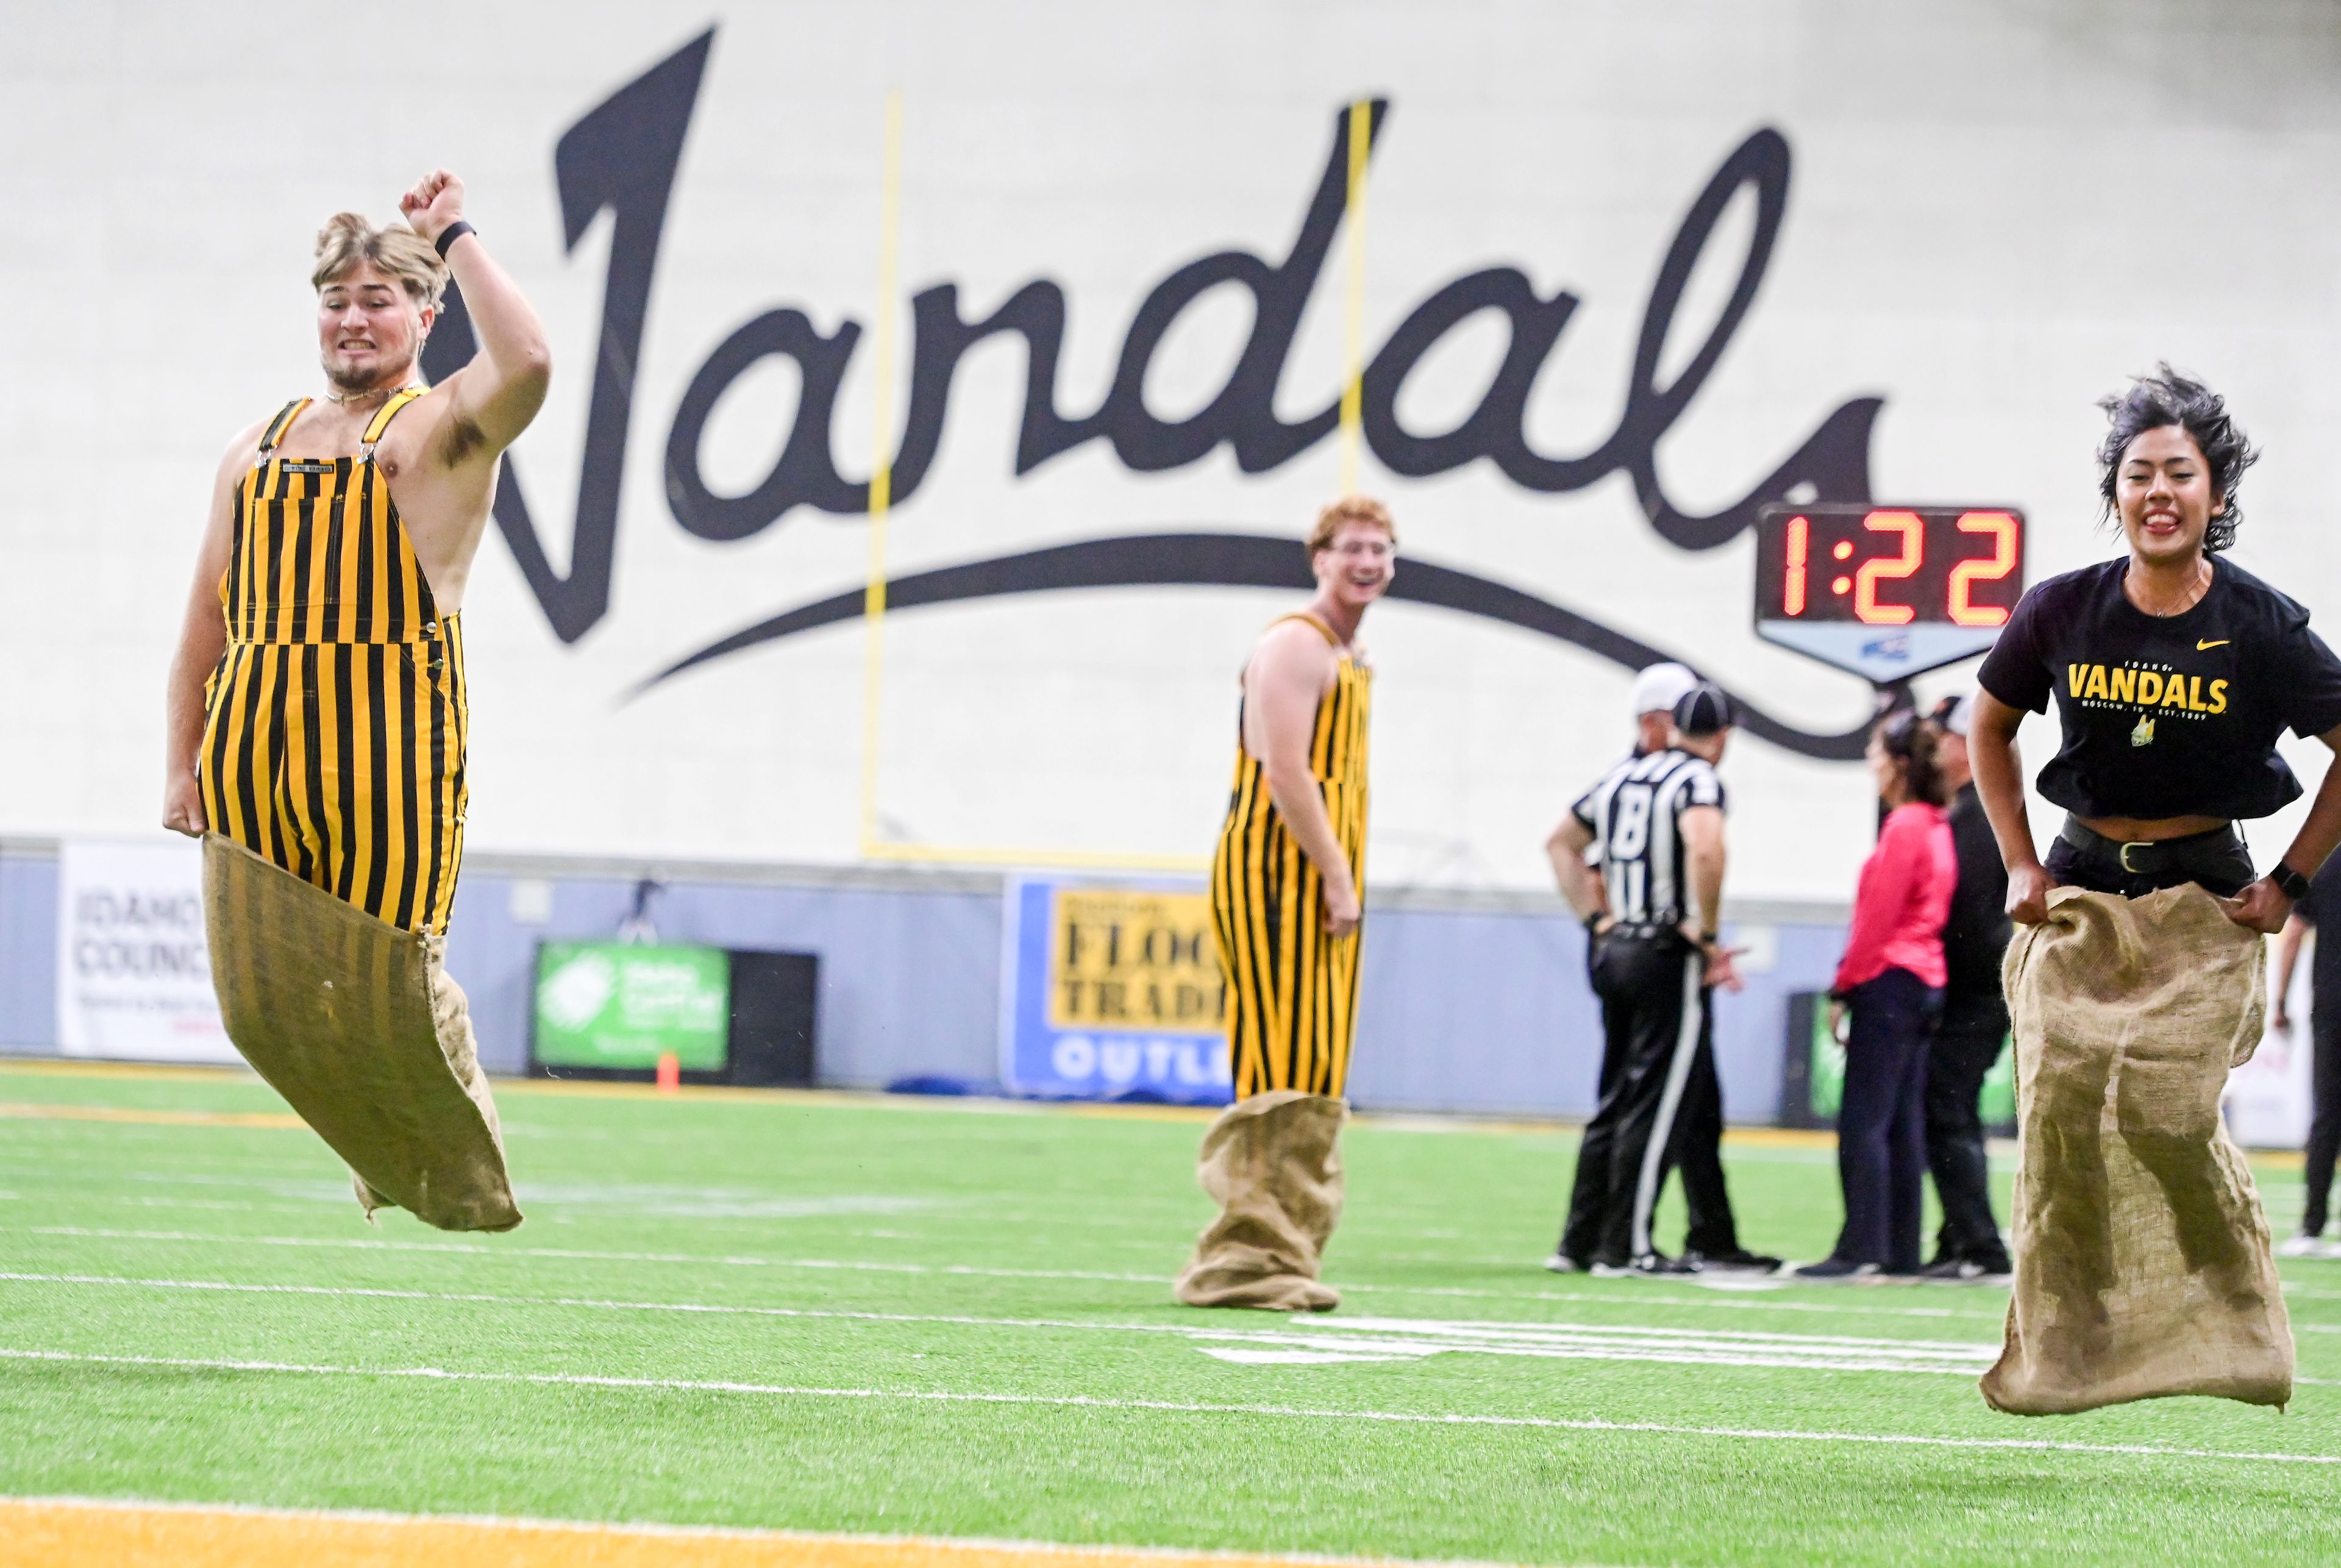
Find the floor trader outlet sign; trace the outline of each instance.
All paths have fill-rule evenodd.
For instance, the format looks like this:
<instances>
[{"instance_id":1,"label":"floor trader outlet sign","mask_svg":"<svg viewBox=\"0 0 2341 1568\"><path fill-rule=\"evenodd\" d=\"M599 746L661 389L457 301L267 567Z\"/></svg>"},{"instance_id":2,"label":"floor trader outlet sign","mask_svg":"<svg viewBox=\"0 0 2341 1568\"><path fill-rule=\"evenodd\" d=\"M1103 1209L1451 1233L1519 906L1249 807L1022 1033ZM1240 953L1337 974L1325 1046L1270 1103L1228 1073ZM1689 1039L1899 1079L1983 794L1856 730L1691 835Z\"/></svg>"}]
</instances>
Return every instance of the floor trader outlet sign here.
<instances>
[{"instance_id":1,"label":"floor trader outlet sign","mask_svg":"<svg viewBox=\"0 0 2341 1568\"><path fill-rule=\"evenodd\" d=\"M1220 1105L1230 1098L1231 1077L1225 1034L1226 990L1213 938L1209 896L1197 889L1031 878L1011 880L1007 892L1001 1045L1001 1077L1014 1091L1053 1097L1144 1099Z\"/></svg>"}]
</instances>

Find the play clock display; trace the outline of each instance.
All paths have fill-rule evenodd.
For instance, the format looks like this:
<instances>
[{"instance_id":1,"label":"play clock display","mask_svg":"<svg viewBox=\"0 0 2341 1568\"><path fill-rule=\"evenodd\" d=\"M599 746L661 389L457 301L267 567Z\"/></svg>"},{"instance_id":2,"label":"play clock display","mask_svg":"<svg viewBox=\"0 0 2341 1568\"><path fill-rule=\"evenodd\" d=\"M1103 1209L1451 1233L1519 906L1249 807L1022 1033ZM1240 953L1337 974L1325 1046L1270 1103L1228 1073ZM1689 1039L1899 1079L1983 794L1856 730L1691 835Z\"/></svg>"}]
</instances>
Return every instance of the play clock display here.
<instances>
[{"instance_id":1,"label":"play clock display","mask_svg":"<svg viewBox=\"0 0 2341 1568\"><path fill-rule=\"evenodd\" d=\"M2016 508L1817 504L1797 507L1782 504L1765 507L1758 516L1754 619L1758 636L1882 684L1903 679L1989 648L2023 592L2025 519Z\"/></svg>"}]
</instances>

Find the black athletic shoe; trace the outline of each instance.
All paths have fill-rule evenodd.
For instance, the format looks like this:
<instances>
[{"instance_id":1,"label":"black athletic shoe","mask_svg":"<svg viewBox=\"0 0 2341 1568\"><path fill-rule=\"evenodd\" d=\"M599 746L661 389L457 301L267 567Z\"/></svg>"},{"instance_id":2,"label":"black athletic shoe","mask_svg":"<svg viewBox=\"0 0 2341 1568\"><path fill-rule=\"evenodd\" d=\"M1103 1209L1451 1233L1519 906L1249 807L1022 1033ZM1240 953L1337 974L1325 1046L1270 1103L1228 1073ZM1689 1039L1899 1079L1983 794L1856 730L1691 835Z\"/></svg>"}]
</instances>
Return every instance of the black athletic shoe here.
<instances>
[{"instance_id":1,"label":"black athletic shoe","mask_svg":"<svg viewBox=\"0 0 2341 1568\"><path fill-rule=\"evenodd\" d=\"M1818 1262L1804 1265L1792 1271L1792 1277L1799 1281L1814 1283L1837 1283L1878 1276L1882 1272L1879 1264L1831 1257Z\"/></svg>"},{"instance_id":2,"label":"black athletic shoe","mask_svg":"<svg viewBox=\"0 0 2341 1568\"><path fill-rule=\"evenodd\" d=\"M1696 1266L1685 1260L1653 1252L1642 1254L1621 1265L1597 1263L1591 1271L1597 1277L1662 1277L1686 1275L1696 1272Z\"/></svg>"},{"instance_id":3,"label":"black athletic shoe","mask_svg":"<svg viewBox=\"0 0 2341 1568\"><path fill-rule=\"evenodd\" d=\"M1690 1263L1697 1272L1720 1273L1773 1274L1782 1267L1783 1260L1777 1256L1755 1253L1743 1249L1710 1254L1689 1249L1683 1255L1684 1261Z\"/></svg>"},{"instance_id":4,"label":"black athletic shoe","mask_svg":"<svg viewBox=\"0 0 2341 1568\"><path fill-rule=\"evenodd\" d=\"M2012 1271L2004 1267L1996 1271L1987 1263L1969 1258L1949 1258L1938 1260L1919 1272L1918 1278L1928 1283L1961 1284L1975 1283L2007 1283Z\"/></svg>"}]
</instances>

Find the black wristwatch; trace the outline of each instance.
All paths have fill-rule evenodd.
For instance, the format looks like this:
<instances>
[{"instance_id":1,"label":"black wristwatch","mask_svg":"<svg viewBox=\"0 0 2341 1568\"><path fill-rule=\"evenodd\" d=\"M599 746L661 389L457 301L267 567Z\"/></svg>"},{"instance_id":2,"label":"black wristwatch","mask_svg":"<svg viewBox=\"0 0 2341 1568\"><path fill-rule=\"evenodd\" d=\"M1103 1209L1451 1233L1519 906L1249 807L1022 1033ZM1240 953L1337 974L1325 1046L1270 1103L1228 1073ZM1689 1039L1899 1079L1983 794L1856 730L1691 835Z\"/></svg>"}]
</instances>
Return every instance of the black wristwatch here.
<instances>
[{"instance_id":1,"label":"black wristwatch","mask_svg":"<svg viewBox=\"0 0 2341 1568\"><path fill-rule=\"evenodd\" d=\"M2267 874L2267 878L2291 901L2296 904L2306 899L2311 891L2310 880L2279 860Z\"/></svg>"}]
</instances>

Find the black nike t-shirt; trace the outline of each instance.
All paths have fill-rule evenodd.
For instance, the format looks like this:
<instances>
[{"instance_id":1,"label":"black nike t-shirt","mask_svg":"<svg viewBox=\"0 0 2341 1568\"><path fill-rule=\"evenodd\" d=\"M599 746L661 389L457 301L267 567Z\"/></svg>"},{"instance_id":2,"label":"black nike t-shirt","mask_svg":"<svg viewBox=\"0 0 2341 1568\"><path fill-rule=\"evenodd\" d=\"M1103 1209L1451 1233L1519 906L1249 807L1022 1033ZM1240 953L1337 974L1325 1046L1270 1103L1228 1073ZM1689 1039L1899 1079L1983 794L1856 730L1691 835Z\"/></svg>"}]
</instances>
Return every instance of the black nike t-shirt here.
<instances>
[{"instance_id":1,"label":"black nike t-shirt","mask_svg":"<svg viewBox=\"0 0 2341 1568\"><path fill-rule=\"evenodd\" d=\"M2341 661L2309 627L2306 609L2232 564L2215 556L2213 582L2199 603L2180 614L2157 618L2136 608L2122 592L2128 560L2120 558L2050 578L2026 592L1977 674L1982 687L2010 706L2042 713L2053 692L2062 726L2062 747L2038 775L2040 794L2084 818L2164 819L2188 814L2243 820L2268 815L2300 795L2302 787L2274 747L2284 729L2312 736L2341 725Z\"/></svg>"}]
</instances>

